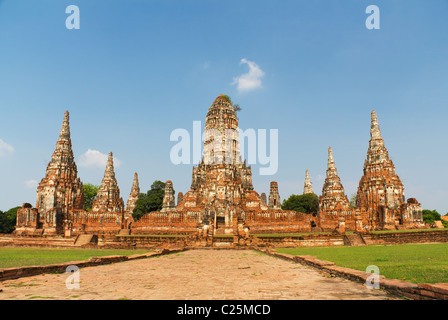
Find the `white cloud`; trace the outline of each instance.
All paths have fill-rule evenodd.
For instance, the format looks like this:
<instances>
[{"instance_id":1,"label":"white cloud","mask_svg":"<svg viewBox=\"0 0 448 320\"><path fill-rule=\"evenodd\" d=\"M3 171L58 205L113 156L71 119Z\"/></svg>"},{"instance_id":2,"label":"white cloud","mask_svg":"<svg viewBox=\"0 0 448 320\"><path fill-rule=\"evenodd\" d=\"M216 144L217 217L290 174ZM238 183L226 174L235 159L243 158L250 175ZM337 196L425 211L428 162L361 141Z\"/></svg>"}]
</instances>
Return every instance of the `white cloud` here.
<instances>
[{"instance_id":1,"label":"white cloud","mask_svg":"<svg viewBox=\"0 0 448 320\"><path fill-rule=\"evenodd\" d=\"M32 179L30 180L25 181L25 186L30 189L34 189L37 188L38 184L39 183L35 180Z\"/></svg>"},{"instance_id":2,"label":"white cloud","mask_svg":"<svg viewBox=\"0 0 448 320\"><path fill-rule=\"evenodd\" d=\"M261 87L262 85L261 79L265 74L255 62L248 60L244 58L240 62L240 64L247 64L249 67L249 71L242 75L233 79L232 85L236 85L239 92L254 90Z\"/></svg>"},{"instance_id":3,"label":"white cloud","mask_svg":"<svg viewBox=\"0 0 448 320\"><path fill-rule=\"evenodd\" d=\"M88 149L85 153L80 156L80 158L79 165L85 167L98 167L105 168L107 163L108 158L108 154L104 154L96 150ZM114 157L114 167L118 167L121 165L121 161Z\"/></svg>"},{"instance_id":4,"label":"white cloud","mask_svg":"<svg viewBox=\"0 0 448 320\"><path fill-rule=\"evenodd\" d=\"M10 145L1 139L0 140L0 157L1 157L14 152L14 148Z\"/></svg>"}]
</instances>

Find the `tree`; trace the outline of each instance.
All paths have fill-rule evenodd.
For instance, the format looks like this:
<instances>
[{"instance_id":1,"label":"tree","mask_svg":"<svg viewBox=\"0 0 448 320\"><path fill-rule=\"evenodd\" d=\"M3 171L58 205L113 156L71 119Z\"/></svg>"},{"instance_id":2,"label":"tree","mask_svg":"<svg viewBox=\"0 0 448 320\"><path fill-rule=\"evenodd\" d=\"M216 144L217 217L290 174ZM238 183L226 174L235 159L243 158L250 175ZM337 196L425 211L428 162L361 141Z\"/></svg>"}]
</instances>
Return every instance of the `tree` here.
<instances>
[{"instance_id":1,"label":"tree","mask_svg":"<svg viewBox=\"0 0 448 320\"><path fill-rule=\"evenodd\" d=\"M315 194L310 194L296 195L292 194L287 200L285 199L282 204L282 210L291 210L304 213L311 214L315 216L318 211L318 196Z\"/></svg>"},{"instance_id":2,"label":"tree","mask_svg":"<svg viewBox=\"0 0 448 320\"><path fill-rule=\"evenodd\" d=\"M85 207L86 211L91 211L94 199L97 194L99 187L99 186L91 184L92 183L88 183L83 185L83 190L85 201Z\"/></svg>"},{"instance_id":3,"label":"tree","mask_svg":"<svg viewBox=\"0 0 448 320\"><path fill-rule=\"evenodd\" d=\"M352 194L350 198L349 205L350 208L354 208L356 204L356 201L357 193L353 193L355 194Z\"/></svg>"},{"instance_id":4,"label":"tree","mask_svg":"<svg viewBox=\"0 0 448 320\"><path fill-rule=\"evenodd\" d=\"M149 212L156 211L160 211L162 208L163 201L165 190L165 183L156 179L151 186L150 190L148 190L146 194L141 192L137 201L136 200L136 205L133 211L133 217L136 221L140 219L143 215Z\"/></svg>"},{"instance_id":5,"label":"tree","mask_svg":"<svg viewBox=\"0 0 448 320\"><path fill-rule=\"evenodd\" d=\"M12 208L5 212L0 211L0 233L10 233L14 231L16 224L17 210L21 207L20 206Z\"/></svg>"},{"instance_id":6,"label":"tree","mask_svg":"<svg viewBox=\"0 0 448 320\"><path fill-rule=\"evenodd\" d=\"M234 108L236 112L240 111L243 109L238 105L240 104L236 104L232 105Z\"/></svg>"},{"instance_id":7,"label":"tree","mask_svg":"<svg viewBox=\"0 0 448 320\"><path fill-rule=\"evenodd\" d=\"M223 99L224 97L230 104L234 109L237 112L242 110L242 108L238 105L240 104L234 104L231 99L228 95L223 95Z\"/></svg>"},{"instance_id":8,"label":"tree","mask_svg":"<svg viewBox=\"0 0 448 320\"><path fill-rule=\"evenodd\" d=\"M426 209L422 210L423 221L430 224L435 222L437 220L441 220L441 215L435 210L431 210Z\"/></svg>"}]
</instances>

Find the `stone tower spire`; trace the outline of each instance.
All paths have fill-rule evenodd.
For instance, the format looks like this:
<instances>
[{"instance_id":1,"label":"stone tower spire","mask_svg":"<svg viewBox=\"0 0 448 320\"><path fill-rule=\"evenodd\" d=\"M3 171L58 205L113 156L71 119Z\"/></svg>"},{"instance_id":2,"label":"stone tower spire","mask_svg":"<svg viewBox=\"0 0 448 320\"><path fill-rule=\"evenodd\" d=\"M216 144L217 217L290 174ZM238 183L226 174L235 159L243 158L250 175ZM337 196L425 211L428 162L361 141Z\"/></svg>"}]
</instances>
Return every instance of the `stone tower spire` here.
<instances>
[{"instance_id":1,"label":"stone tower spire","mask_svg":"<svg viewBox=\"0 0 448 320\"><path fill-rule=\"evenodd\" d=\"M161 212L164 212L171 211L175 210L176 205L175 204L175 195L173 187L172 181L168 180L165 184L165 191Z\"/></svg>"},{"instance_id":2,"label":"stone tower spire","mask_svg":"<svg viewBox=\"0 0 448 320\"><path fill-rule=\"evenodd\" d=\"M69 112L65 111L64 117L58 140L57 140L55 150L47 167L45 176L41 181L37 189L36 205L41 221L44 221L43 227L48 234L57 233L62 233L63 221L70 210L84 210L84 201L83 186L81 181L77 176L77 167L74 159L70 135Z\"/></svg>"},{"instance_id":3,"label":"stone tower spire","mask_svg":"<svg viewBox=\"0 0 448 320\"><path fill-rule=\"evenodd\" d=\"M136 202L138 199L140 192L138 177L138 175L136 171L134 175L133 183L129 197L127 202L126 209L127 212L132 214L133 209L135 208Z\"/></svg>"},{"instance_id":4,"label":"stone tower spire","mask_svg":"<svg viewBox=\"0 0 448 320\"><path fill-rule=\"evenodd\" d=\"M371 113L371 125L370 134L371 140L375 140L380 139L382 140L381 134L377 117L375 110L374 109Z\"/></svg>"},{"instance_id":5,"label":"stone tower spire","mask_svg":"<svg viewBox=\"0 0 448 320\"><path fill-rule=\"evenodd\" d=\"M267 204L267 198L265 193L262 193L260 199L261 197L261 201L265 204Z\"/></svg>"},{"instance_id":6,"label":"stone tower spire","mask_svg":"<svg viewBox=\"0 0 448 320\"><path fill-rule=\"evenodd\" d=\"M178 206L183 200L184 194L183 196L183 192L178 192L177 201Z\"/></svg>"},{"instance_id":7,"label":"stone tower spire","mask_svg":"<svg viewBox=\"0 0 448 320\"><path fill-rule=\"evenodd\" d=\"M222 94L217 97L209 109L206 117L204 137L204 160L206 164L225 164L237 164L240 158L239 141L239 134L238 119L234 108L228 96Z\"/></svg>"},{"instance_id":8,"label":"stone tower spire","mask_svg":"<svg viewBox=\"0 0 448 320\"><path fill-rule=\"evenodd\" d=\"M334 173L336 170L336 176L337 174L337 173L334 160L332 148L330 147L328 147L328 154L327 167L327 175L328 177L328 173ZM330 171L328 171L329 170L330 168Z\"/></svg>"},{"instance_id":9,"label":"stone tower spire","mask_svg":"<svg viewBox=\"0 0 448 320\"><path fill-rule=\"evenodd\" d=\"M92 207L92 212L103 212L122 213L124 210L124 201L120 196L120 192L117 181L115 176L113 160L113 154L114 153L110 152L108 158L105 173Z\"/></svg>"},{"instance_id":10,"label":"stone tower spire","mask_svg":"<svg viewBox=\"0 0 448 320\"><path fill-rule=\"evenodd\" d=\"M331 146L328 149L328 158L326 174L326 178L324 182L322 191L322 195L319 200L319 211L325 211L332 210L338 206L345 209L349 207L349 202L337 172L333 156L333 152Z\"/></svg>"},{"instance_id":11,"label":"stone tower spire","mask_svg":"<svg viewBox=\"0 0 448 320\"><path fill-rule=\"evenodd\" d=\"M304 188L303 194L312 194L314 193L312 187L312 185L310 179L309 172L310 171L306 170L306 174Z\"/></svg>"},{"instance_id":12,"label":"stone tower spire","mask_svg":"<svg viewBox=\"0 0 448 320\"><path fill-rule=\"evenodd\" d=\"M47 167L45 176L41 181L38 187L37 193L36 206L41 216L42 220L45 218L53 228L60 225L58 219L72 209L84 210L84 199L82 182L77 176L77 167L74 159L70 135L69 112L65 111L62 127L57 141L55 150ZM61 216L56 217L53 213L47 217L49 211L57 211Z\"/></svg>"},{"instance_id":13,"label":"stone tower spire","mask_svg":"<svg viewBox=\"0 0 448 320\"><path fill-rule=\"evenodd\" d=\"M56 145L56 148L52 156L52 161L56 163L61 163L65 160L67 162L74 163L74 158L72 149L72 145L70 135L69 112L65 111L62 125ZM66 159L63 159L62 156L68 157ZM75 167L76 170L76 164Z\"/></svg>"},{"instance_id":14,"label":"stone tower spire","mask_svg":"<svg viewBox=\"0 0 448 320\"><path fill-rule=\"evenodd\" d=\"M60 133L59 137L59 141L61 141L70 142L71 145L70 139L70 133L69 116L69 112L65 110L63 122Z\"/></svg>"},{"instance_id":15,"label":"stone tower spire","mask_svg":"<svg viewBox=\"0 0 448 320\"><path fill-rule=\"evenodd\" d=\"M281 209L280 194L279 196L278 188L278 184L276 181L272 181L270 184L270 192L268 200L268 207L271 209Z\"/></svg>"},{"instance_id":16,"label":"stone tower spire","mask_svg":"<svg viewBox=\"0 0 448 320\"><path fill-rule=\"evenodd\" d=\"M398 176L395 172L395 168L386 148L380 131L376 112L372 110L371 117L370 140L366 158L363 169L363 175L360 180L357 192L356 206L363 208L368 212L368 217L371 227L384 227L387 225L394 226L397 221L405 222L406 220L417 221L421 221L421 207L407 205L405 201L403 184ZM407 207L412 207L412 212L408 213Z\"/></svg>"}]
</instances>

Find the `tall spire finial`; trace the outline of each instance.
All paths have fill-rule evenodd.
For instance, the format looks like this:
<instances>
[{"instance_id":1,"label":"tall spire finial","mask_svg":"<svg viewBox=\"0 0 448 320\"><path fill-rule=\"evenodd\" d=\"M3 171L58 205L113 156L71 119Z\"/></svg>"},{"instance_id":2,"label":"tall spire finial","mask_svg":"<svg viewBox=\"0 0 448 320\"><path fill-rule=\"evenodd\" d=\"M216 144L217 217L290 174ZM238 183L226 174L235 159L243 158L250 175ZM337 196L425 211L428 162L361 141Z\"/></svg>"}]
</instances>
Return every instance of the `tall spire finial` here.
<instances>
[{"instance_id":1,"label":"tall spire finial","mask_svg":"<svg viewBox=\"0 0 448 320\"><path fill-rule=\"evenodd\" d=\"M114 153L110 152L108 158L106 169L107 171L108 169L113 171L114 170L113 159L113 154Z\"/></svg>"},{"instance_id":2,"label":"tall spire finial","mask_svg":"<svg viewBox=\"0 0 448 320\"><path fill-rule=\"evenodd\" d=\"M106 168L103 179L97 193L97 196L92 206L92 212L116 212L121 213L124 209L124 204L123 200L120 196L120 192L117 181L115 177L114 167L113 162L113 154L114 153L110 152L108 158Z\"/></svg>"},{"instance_id":3,"label":"tall spire finial","mask_svg":"<svg viewBox=\"0 0 448 320\"><path fill-rule=\"evenodd\" d=\"M370 132L371 140L376 139L382 139L382 138L381 134L377 117L375 110L374 109L371 113L371 128Z\"/></svg>"},{"instance_id":4,"label":"tall spire finial","mask_svg":"<svg viewBox=\"0 0 448 320\"><path fill-rule=\"evenodd\" d=\"M135 172L133 181L132 190L138 190L138 194L140 191L138 177L138 176L137 172Z\"/></svg>"},{"instance_id":5,"label":"tall spire finial","mask_svg":"<svg viewBox=\"0 0 448 320\"><path fill-rule=\"evenodd\" d=\"M335 168L334 160L333 155L332 148L330 147L328 147L328 157L327 168Z\"/></svg>"},{"instance_id":6,"label":"tall spire finial","mask_svg":"<svg viewBox=\"0 0 448 320\"><path fill-rule=\"evenodd\" d=\"M310 171L306 170L306 174L304 188L303 194L310 194L314 193L312 187L310 179L309 172Z\"/></svg>"},{"instance_id":7,"label":"tall spire finial","mask_svg":"<svg viewBox=\"0 0 448 320\"><path fill-rule=\"evenodd\" d=\"M65 111L62 125L59 137L59 140L69 141L70 139L70 133L69 116L69 112L67 111Z\"/></svg>"},{"instance_id":8,"label":"tall spire finial","mask_svg":"<svg viewBox=\"0 0 448 320\"><path fill-rule=\"evenodd\" d=\"M104 174L103 181L115 181L115 175L113 159L113 154L111 151L108 156L108 158L105 171Z\"/></svg>"},{"instance_id":9,"label":"tall spire finial","mask_svg":"<svg viewBox=\"0 0 448 320\"><path fill-rule=\"evenodd\" d=\"M137 172L135 172L132 186L130 194L127 202L126 209L129 214L132 214L133 210L134 209L136 205L136 200L137 202L140 192L139 184L138 180L138 176Z\"/></svg>"},{"instance_id":10,"label":"tall spire finial","mask_svg":"<svg viewBox=\"0 0 448 320\"><path fill-rule=\"evenodd\" d=\"M77 167L74 158L70 137L69 112L65 111L62 125L56 145L55 149L48 164L45 176L41 181L38 187L36 207L44 218L49 211L54 208L75 209L84 209L85 200L83 194L83 186L81 181L77 175Z\"/></svg>"}]
</instances>

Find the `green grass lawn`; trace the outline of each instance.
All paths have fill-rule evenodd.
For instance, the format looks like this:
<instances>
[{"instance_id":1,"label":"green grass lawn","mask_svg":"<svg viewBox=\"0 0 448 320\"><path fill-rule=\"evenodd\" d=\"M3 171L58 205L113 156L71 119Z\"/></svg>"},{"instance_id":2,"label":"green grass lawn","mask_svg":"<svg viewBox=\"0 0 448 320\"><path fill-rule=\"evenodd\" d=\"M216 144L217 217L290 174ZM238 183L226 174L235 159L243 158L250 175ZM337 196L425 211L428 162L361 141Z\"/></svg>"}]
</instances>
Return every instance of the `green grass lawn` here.
<instances>
[{"instance_id":1,"label":"green grass lawn","mask_svg":"<svg viewBox=\"0 0 448 320\"><path fill-rule=\"evenodd\" d=\"M130 255L149 252L151 250L134 250L104 249L61 249L39 248L0 248L0 268L6 268L24 266L44 265L64 262L86 260L94 256L125 255Z\"/></svg>"},{"instance_id":2,"label":"green grass lawn","mask_svg":"<svg viewBox=\"0 0 448 320\"><path fill-rule=\"evenodd\" d=\"M420 244L354 247L324 247L302 248L281 248L277 249L278 252L296 255L308 255L315 256L320 259L335 262L338 266L351 268L357 270L366 271L367 266L371 265L375 265L379 267L380 274L387 278L404 280L409 282L418 283L448 283L448 244Z\"/></svg>"}]
</instances>

